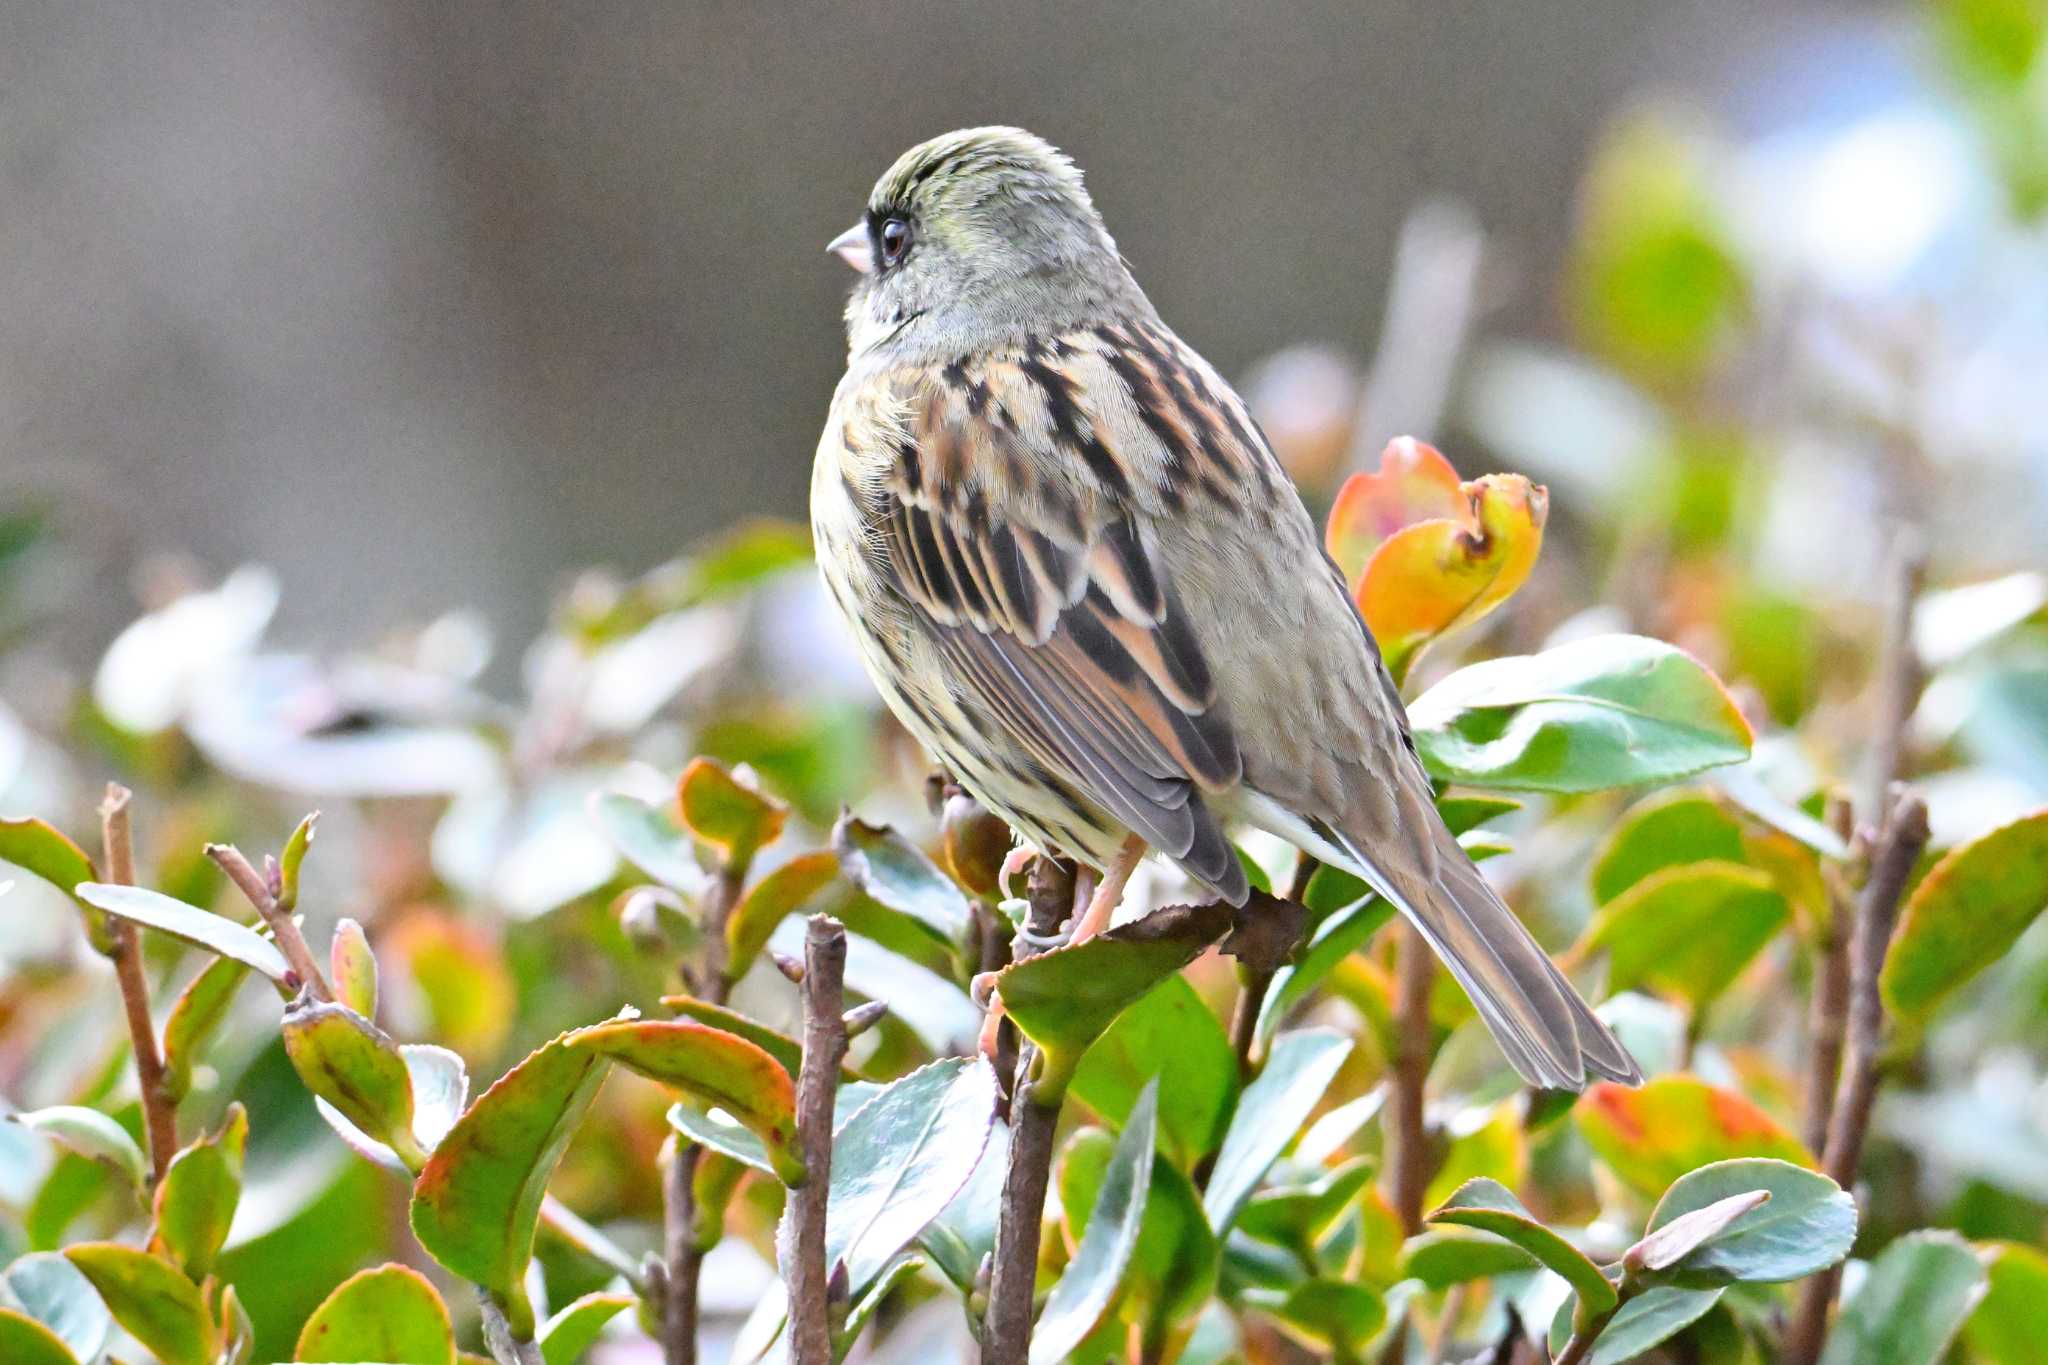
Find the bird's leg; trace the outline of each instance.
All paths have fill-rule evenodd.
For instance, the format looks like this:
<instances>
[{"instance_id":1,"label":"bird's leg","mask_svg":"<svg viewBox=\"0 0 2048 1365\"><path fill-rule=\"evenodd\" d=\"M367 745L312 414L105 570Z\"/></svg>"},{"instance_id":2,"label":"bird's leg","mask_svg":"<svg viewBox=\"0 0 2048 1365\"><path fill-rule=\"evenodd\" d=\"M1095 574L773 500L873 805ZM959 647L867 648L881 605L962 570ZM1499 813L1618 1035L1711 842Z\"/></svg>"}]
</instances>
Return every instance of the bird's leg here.
<instances>
[{"instance_id":1,"label":"bird's leg","mask_svg":"<svg viewBox=\"0 0 2048 1365\"><path fill-rule=\"evenodd\" d=\"M1081 943L1108 928L1130 877L1148 849L1144 839L1136 833L1129 835L1103 874L1102 881L1081 917L1074 925L1068 937L1068 945Z\"/></svg>"}]
</instances>

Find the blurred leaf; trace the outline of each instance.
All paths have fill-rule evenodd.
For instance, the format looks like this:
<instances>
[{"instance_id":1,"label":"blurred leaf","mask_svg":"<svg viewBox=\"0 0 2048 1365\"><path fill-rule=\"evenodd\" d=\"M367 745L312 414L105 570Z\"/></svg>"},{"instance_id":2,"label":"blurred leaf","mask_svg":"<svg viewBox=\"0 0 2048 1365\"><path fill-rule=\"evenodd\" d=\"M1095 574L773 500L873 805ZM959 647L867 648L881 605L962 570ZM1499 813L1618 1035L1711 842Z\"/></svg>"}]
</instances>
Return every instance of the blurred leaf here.
<instances>
[{"instance_id":1,"label":"blurred leaf","mask_svg":"<svg viewBox=\"0 0 2048 1365\"><path fill-rule=\"evenodd\" d=\"M330 945L330 981L338 1001L366 1019L374 1020L378 1001L377 963L361 925L352 918L343 918L337 923Z\"/></svg>"},{"instance_id":2,"label":"blurred leaf","mask_svg":"<svg viewBox=\"0 0 2048 1365\"><path fill-rule=\"evenodd\" d=\"M433 1152L415 1183L410 1223L422 1246L453 1274L481 1285L503 1303L515 1335L530 1337L535 1323L523 1286L541 1201L551 1173L598 1090L608 1062L594 1049L570 1047L566 1034L536 1050L511 1069L471 1105Z\"/></svg>"},{"instance_id":3,"label":"blurred leaf","mask_svg":"<svg viewBox=\"0 0 2048 1365\"><path fill-rule=\"evenodd\" d=\"M220 1315L223 1338L222 1365L253 1365L255 1359L256 1333L252 1317L243 1304L237 1287L229 1283L220 1291Z\"/></svg>"},{"instance_id":4,"label":"blurred leaf","mask_svg":"<svg viewBox=\"0 0 2048 1365\"><path fill-rule=\"evenodd\" d=\"M1896 1239L1872 1262L1860 1288L1846 1302L1827 1341L1820 1365L1933 1365L1944 1358L1963 1325L1987 1291L1987 1271L1972 1248L1952 1232L1922 1229Z\"/></svg>"},{"instance_id":5,"label":"blurred leaf","mask_svg":"<svg viewBox=\"0 0 2048 1365\"><path fill-rule=\"evenodd\" d=\"M725 977L736 982L749 968L783 918L807 904L839 877L840 860L828 850L798 856L758 880L745 894L727 918L725 929L728 949Z\"/></svg>"},{"instance_id":6,"label":"blurred leaf","mask_svg":"<svg viewBox=\"0 0 2048 1365\"><path fill-rule=\"evenodd\" d=\"M1071 1223L1084 1229L1067 1267L1050 1292L1033 1331L1029 1354L1032 1365L1059 1365L1093 1331L1115 1299L1138 1245L1150 1188L1158 1121L1158 1081L1148 1081L1128 1111L1124 1127L1102 1172L1094 1203L1084 1219L1070 1216Z\"/></svg>"},{"instance_id":7,"label":"blurred leaf","mask_svg":"<svg viewBox=\"0 0 2048 1365\"><path fill-rule=\"evenodd\" d=\"M1461 1186L1475 1179L1490 1179L1510 1189L1524 1182L1530 1165L1522 1104L1512 1099L1495 1104L1484 1122L1474 1123L1477 1114L1470 1111L1460 1119L1465 1126L1454 1126L1444 1160L1431 1180L1425 1194L1425 1203L1438 1206L1453 1198Z\"/></svg>"},{"instance_id":8,"label":"blurred leaf","mask_svg":"<svg viewBox=\"0 0 2048 1365\"><path fill-rule=\"evenodd\" d=\"M1404 436L1388 444L1377 472L1352 474L1334 504L1325 541L1341 564L1370 547L1361 568L1345 573L1356 603L1397 682L1404 678L1413 659L1432 639L1484 617L1525 582L1540 550L1548 493L1518 475L1493 475L1461 484L1443 456L1425 444Z\"/></svg>"},{"instance_id":9,"label":"blurred leaf","mask_svg":"<svg viewBox=\"0 0 2048 1365\"><path fill-rule=\"evenodd\" d=\"M1155 1080L1165 1080L1157 1107L1160 1149L1184 1169L1190 1169L1220 1143L1239 1089L1236 1057L1219 1021L1185 978L1176 974L1158 985L1120 1015L1083 1056L1071 1082L1072 1093L1113 1126L1123 1126L1142 1092Z\"/></svg>"},{"instance_id":10,"label":"blurred leaf","mask_svg":"<svg viewBox=\"0 0 2048 1365\"><path fill-rule=\"evenodd\" d=\"M61 1338L35 1319L10 1309L0 1308L0 1357L14 1365L80 1365L78 1358Z\"/></svg>"},{"instance_id":11,"label":"blurred leaf","mask_svg":"<svg viewBox=\"0 0 2048 1365\"><path fill-rule=\"evenodd\" d=\"M1700 374L1746 312L1747 284L1733 247L1709 197L1697 150L1667 118L1637 117L1616 129L1599 149L1586 184L1573 273L1575 316L1582 333L1597 351L1638 374L1683 382Z\"/></svg>"},{"instance_id":12,"label":"blurred leaf","mask_svg":"<svg viewBox=\"0 0 2048 1365\"><path fill-rule=\"evenodd\" d=\"M1511 789L1581 792L1674 779L1747 758L1752 738L1747 724L1719 680L1684 651L1644 636L1610 635L1586 638L1533 655L1495 659L1457 671L1432 688L1408 708L1416 746L1431 774L1442 781Z\"/></svg>"},{"instance_id":13,"label":"blurred leaf","mask_svg":"<svg viewBox=\"0 0 2048 1365\"><path fill-rule=\"evenodd\" d=\"M1326 917L1313 930L1308 944L1300 951L1295 961L1277 971L1261 1004L1258 1032L1263 1037L1271 1034L1299 1002L1328 979L1331 973L1369 940L1395 913L1389 902L1372 895ZM1323 868L1315 875L1319 878L1331 869Z\"/></svg>"},{"instance_id":14,"label":"blurred leaf","mask_svg":"<svg viewBox=\"0 0 2048 1365\"><path fill-rule=\"evenodd\" d=\"M870 704L858 699L789 701L767 697L730 703L695 732L698 752L730 764L745 764L792 801L811 823L824 828L834 820L849 794L864 791L878 769L874 717Z\"/></svg>"},{"instance_id":15,"label":"blurred leaf","mask_svg":"<svg viewBox=\"0 0 2048 1365\"><path fill-rule=\"evenodd\" d=\"M1612 1308L1618 1299L1614 1287L1590 1259L1568 1241L1536 1220L1507 1188L1492 1180L1476 1179L1460 1187L1447 1201L1425 1217L1429 1223L1446 1223L1479 1230L1514 1243L1564 1279L1591 1313L1600 1313Z\"/></svg>"},{"instance_id":16,"label":"blurred leaf","mask_svg":"<svg viewBox=\"0 0 2048 1365\"><path fill-rule=\"evenodd\" d=\"M200 1138L177 1153L155 1190L153 1244L160 1243L171 1260L193 1280L203 1280L212 1270L214 1260L224 1245L241 1196L248 1120L242 1104L232 1103L217 1134Z\"/></svg>"},{"instance_id":17,"label":"blurred leaf","mask_svg":"<svg viewBox=\"0 0 2048 1365\"><path fill-rule=\"evenodd\" d=\"M87 882L77 887L77 895L92 906L244 964L270 979L283 993L291 972L281 952L268 940L237 922L141 887Z\"/></svg>"},{"instance_id":18,"label":"blurred leaf","mask_svg":"<svg viewBox=\"0 0 2048 1365\"><path fill-rule=\"evenodd\" d=\"M680 825L671 806L656 806L624 793L600 792L590 798L591 818L619 855L665 886L690 896L699 893L707 881L691 850L688 832Z\"/></svg>"},{"instance_id":19,"label":"blurred leaf","mask_svg":"<svg viewBox=\"0 0 2048 1365\"><path fill-rule=\"evenodd\" d=\"M2048 604L2048 573L2023 572L1947 590L1923 594L1914 604L1912 625L1914 649L1925 667L1938 668L1960 658L2040 613ZM1992 7L2002 0L1989 0Z\"/></svg>"},{"instance_id":20,"label":"blurred leaf","mask_svg":"<svg viewBox=\"0 0 2048 1365\"><path fill-rule=\"evenodd\" d=\"M945 944L957 945L964 941L972 921L971 905L957 885L923 852L890 827L870 825L844 812L832 831L832 845L849 880L877 903L929 926Z\"/></svg>"},{"instance_id":21,"label":"blurred leaf","mask_svg":"<svg viewBox=\"0 0 2048 1365\"><path fill-rule=\"evenodd\" d=\"M1127 1274L1118 1312L1125 1320L1137 1324L1147 1340L1161 1341L1173 1326L1195 1313L1212 1293L1220 1263L1220 1244L1202 1211L1201 1198L1188 1176L1163 1158L1154 1158L1137 1247ZM1069 1242L1078 1244L1085 1236L1088 1211L1096 1209L1116 1143L1101 1129L1083 1128L1069 1139L1059 1161L1058 1184Z\"/></svg>"},{"instance_id":22,"label":"blurred leaf","mask_svg":"<svg viewBox=\"0 0 2048 1365\"><path fill-rule=\"evenodd\" d=\"M1658 793L1633 805L1604 840L1592 863L1591 882L1595 905L1605 905L1650 874L1672 866L1709 861L1742 862L1745 856L1740 823L1712 793L1692 786Z\"/></svg>"},{"instance_id":23,"label":"blurred leaf","mask_svg":"<svg viewBox=\"0 0 2048 1365\"><path fill-rule=\"evenodd\" d=\"M1715 1206L1746 1192L1768 1191L1771 1201L1685 1255L1673 1272L1677 1282L1696 1289L1734 1282L1775 1283L1802 1278L1833 1265L1846 1257L1858 1231L1855 1200L1825 1175L1777 1160L1739 1159L1712 1163L1686 1173L1665 1192L1648 1222L1652 1234L1681 1218Z\"/></svg>"},{"instance_id":24,"label":"blurred leaf","mask_svg":"<svg viewBox=\"0 0 2048 1365\"><path fill-rule=\"evenodd\" d=\"M755 851L778 837L788 817L788 808L738 778L730 769L712 759L696 758L686 767L678 784L678 806L683 823L697 840L718 849L727 868L743 874Z\"/></svg>"},{"instance_id":25,"label":"blurred leaf","mask_svg":"<svg viewBox=\"0 0 2048 1365\"><path fill-rule=\"evenodd\" d=\"M545 1365L575 1365L595 1342L606 1324L617 1314L634 1306L637 1300L629 1294L595 1292L581 1296L551 1316L541 1327L537 1336Z\"/></svg>"},{"instance_id":26,"label":"blurred leaf","mask_svg":"<svg viewBox=\"0 0 2048 1365\"><path fill-rule=\"evenodd\" d=\"M345 1362L376 1361L383 1365L454 1365L455 1348L448 1311L431 1284L417 1272L399 1264L388 1264L356 1273L336 1288L307 1321L299 1337L294 1360L301 1362Z\"/></svg>"},{"instance_id":27,"label":"blurred leaf","mask_svg":"<svg viewBox=\"0 0 2048 1365\"><path fill-rule=\"evenodd\" d=\"M1306 1184L1270 1188L1254 1194L1243 1206L1235 1222L1236 1231L1304 1254L1310 1252L1367 1188L1376 1165L1370 1156L1355 1157Z\"/></svg>"},{"instance_id":28,"label":"blurred leaf","mask_svg":"<svg viewBox=\"0 0 2048 1365\"><path fill-rule=\"evenodd\" d=\"M294 829L281 850L278 862L280 893L276 899L280 908L288 914L297 908L300 873L304 858L314 840L320 812L316 811L305 816Z\"/></svg>"},{"instance_id":29,"label":"blurred leaf","mask_svg":"<svg viewBox=\"0 0 2048 1365\"><path fill-rule=\"evenodd\" d=\"M1230 925L1230 907L1219 902L1198 906L1170 906L1086 940L1009 965L997 975L996 987L1009 1014L1019 1029L1042 1049L1041 1071L1033 1092L1035 1103L1057 1105L1085 1052L1131 1004L1193 960Z\"/></svg>"},{"instance_id":30,"label":"blurred leaf","mask_svg":"<svg viewBox=\"0 0 2048 1365\"><path fill-rule=\"evenodd\" d=\"M1598 1158L1630 1188L1653 1197L1697 1167L1741 1157L1764 1157L1811 1168L1817 1163L1802 1144L1748 1098L1687 1074L1654 1077L1638 1090L1607 1082L1590 1087L1573 1111L1574 1122Z\"/></svg>"},{"instance_id":31,"label":"blurred leaf","mask_svg":"<svg viewBox=\"0 0 2048 1365\"><path fill-rule=\"evenodd\" d=\"M2028 1365L2037 1360L2044 1342L2048 1342L2048 1253L2013 1242L1999 1242L1981 1248L1988 1272L1988 1291L1965 1323L1964 1338L1973 1358L1980 1357L1990 1365Z\"/></svg>"},{"instance_id":32,"label":"blurred leaf","mask_svg":"<svg viewBox=\"0 0 2048 1365\"><path fill-rule=\"evenodd\" d=\"M401 986L410 986L409 1001L422 1020L421 1031L476 1062L490 1057L502 1046L512 1026L517 999L514 984L500 948L483 928L437 910L409 914L383 937L386 993L397 996Z\"/></svg>"},{"instance_id":33,"label":"blurred leaf","mask_svg":"<svg viewBox=\"0 0 2048 1365\"><path fill-rule=\"evenodd\" d=\"M1521 802L1509 797L1474 793L1439 796L1435 804L1452 834L1460 836L1493 820L1523 808Z\"/></svg>"},{"instance_id":34,"label":"blurred leaf","mask_svg":"<svg viewBox=\"0 0 2048 1365\"><path fill-rule=\"evenodd\" d=\"M1425 1231L1407 1239L1402 1248L1400 1278L1419 1280L1428 1290L1441 1290L1457 1284L1535 1268L1540 1263L1525 1249L1490 1234L1455 1226Z\"/></svg>"},{"instance_id":35,"label":"blurred leaf","mask_svg":"<svg viewBox=\"0 0 2048 1365\"><path fill-rule=\"evenodd\" d=\"M1274 1160L1279 1157L1320 1102L1354 1043L1333 1029L1315 1028L1284 1032L1275 1038L1261 1073L1243 1091L1206 1186L1204 1209L1210 1225L1219 1233L1227 1230Z\"/></svg>"},{"instance_id":36,"label":"blurred leaf","mask_svg":"<svg viewBox=\"0 0 2048 1365\"><path fill-rule=\"evenodd\" d=\"M1300 1284L1281 1296L1247 1295L1247 1301L1280 1322L1290 1335L1317 1350L1335 1351L1338 1359L1355 1359L1386 1322L1386 1304L1380 1295L1366 1285L1316 1277Z\"/></svg>"},{"instance_id":37,"label":"blurred leaf","mask_svg":"<svg viewBox=\"0 0 2048 1365\"><path fill-rule=\"evenodd\" d=\"M79 1362L93 1362L104 1346L112 1324L109 1313L93 1286L62 1254L34 1253L14 1259L0 1274L0 1307L18 1311L52 1333ZM0 1360L13 1358L0 1353Z\"/></svg>"},{"instance_id":38,"label":"blurred leaf","mask_svg":"<svg viewBox=\"0 0 2048 1365\"><path fill-rule=\"evenodd\" d=\"M166 1262L134 1248L109 1242L79 1244L65 1249L64 1255L90 1280L116 1321L167 1365L214 1365L220 1336L196 1285Z\"/></svg>"},{"instance_id":39,"label":"blurred leaf","mask_svg":"<svg viewBox=\"0 0 2048 1365\"><path fill-rule=\"evenodd\" d=\"M796 1039L758 1022L738 1011L687 995L662 996L662 1006L699 1023L736 1035L764 1050L794 1079L801 1067L801 1047Z\"/></svg>"},{"instance_id":40,"label":"blurred leaf","mask_svg":"<svg viewBox=\"0 0 2048 1365\"><path fill-rule=\"evenodd\" d=\"M1629 990L1646 983L1663 992L1684 997L1697 1011L1715 1000L1783 927L1789 915L1787 903L1767 875L1736 863L1715 861L1668 867L1646 876L1606 905L1592 918L1582 942L1585 951L1605 951L1610 959L1609 990Z\"/></svg>"},{"instance_id":41,"label":"blurred leaf","mask_svg":"<svg viewBox=\"0 0 2048 1365\"><path fill-rule=\"evenodd\" d=\"M98 875L90 857L77 844L43 820L32 818L0 818L0 862L10 863L56 887L80 905L94 948L104 953L110 946L102 916L78 895L75 889L82 883L96 882Z\"/></svg>"},{"instance_id":42,"label":"blurred leaf","mask_svg":"<svg viewBox=\"0 0 2048 1365\"><path fill-rule=\"evenodd\" d=\"M1941 0L1932 6L1936 32L1946 55L1963 79L1999 90L2017 90L2024 86L2048 43L2048 19L2034 0Z\"/></svg>"},{"instance_id":43,"label":"blurred leaf","mask_svg":"<svg viewBox=\"0 0 2048 1365\"><path fill-rule=\"evenodd\" d=\"M103 1112L82 1106L60 1105L10 1115L10 1120L54 1140L83 1157L98 1161L123 1177L137 1191L144 1189L148 1176L148 1162L136 1140L115 1120Z\"/></svg>"},{"instance_id":44,"label":"blurred leaf","mask_svg":"<svg viewBox=\"0 0 2048 1365\"><path fill-rule=\"evenodd\" d=\"M414 1102L409 1068L394 1042L373 1024L345 1006L304 998L286 1012L280 1029L291 1063L310 1092L325 1101L365 1135L392 1148L410 1169L417 1170L427 1157L414 1137Z\"/></svg>"},{"instance_id":45,"label":"blurred leaf","mask_svg":"<svg viewBox=\"0 0 2048 1365\"><path fill-rule=\"evenodd\" d=\"M994 1070L985 1058L942 1058L892 1083L847 1118L835 1137L826 1224L826 1265L835 1269L844 1261L851 1293L855 1296L950 1203L975 1172L993 1122L997 1097Z\"/></svg>"},{"instance_id":46,"label":"blurred leaf","mask_svg":"<svg viewBox=\"0 0 2048 1365\"><path fill-rule=\"evenodd\" d=\"M1917 883L1904 908L1880 979L1886 1005L1897 1017L1910 1022L1924 1021L1947 995L2004 955L2048 904L2048 810L2041 810L1951 850Z\"/></svg>"},{"instance_id":47,"label":"blurred leaf","mask_svg":"<svg viewBox=\"0 0 2048 1365\"><path fill-rule=\"evenodd\" d=\"M735 1035L689 1020L620 1020L573 1031L563 1040L568 1048L594 1050L661 1084L684 1091L704 1103L723 1109L759 1138L778 1177L791 1186L803 1184L806 1175L796 1133L794 1084L788 1071L762 1048Z\"/></svg>"},{"instance_id":48,"label":"blurred leaf","mask_svg":"<svg viewBox=\"0 0 2048 1365\"><path fill-rule=\"evenodd\" d=\"M1705 1316L1721 1299L1725 1289L1688 1289L1659 1285L1628 1299L1601 1330L1586 1365L1623 1365L1637 1359ZM1573 1325L1573 1305L1569 1301L1560 1307L1552 1322L1549 1337L1552 1354L1560 1352L1570 1338Z\"/></svg>"}]
</instances>

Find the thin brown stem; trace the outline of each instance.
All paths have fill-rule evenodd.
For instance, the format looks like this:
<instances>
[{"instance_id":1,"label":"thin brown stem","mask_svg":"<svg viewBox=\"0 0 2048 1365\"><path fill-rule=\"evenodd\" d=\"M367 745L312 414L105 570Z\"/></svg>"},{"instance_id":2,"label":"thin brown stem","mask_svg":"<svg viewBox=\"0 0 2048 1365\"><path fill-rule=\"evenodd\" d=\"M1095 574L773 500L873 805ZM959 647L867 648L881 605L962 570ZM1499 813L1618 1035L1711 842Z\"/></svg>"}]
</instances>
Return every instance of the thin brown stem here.
<instances>
[{"instance_id":1,"label":"thin brown stem","mask_svg":"<svg viewBox=\"0 0 2048 1365\"><path fill-rule=\"evenodd\" d=\"M1850 969L1849 934L1854 905L1849 879L1851 869L1831 863L1822 870L1827 890L1826 922L1821 926L1815 947L1813 992L1809 1012L1809 1048L1801 1134L1809 1150L1818 1155L1823 1151L1838 1078L1847 1020ZM1828 799L1826 821L1847 847L1851 840L1853 819L1851 804L1842 793L1832 793Z\"/></svg>"},{"instance_id":2,"label":"thin brown stem","mask_svg":"<svg viewBox=\"0 0 2048 1365\"><path fill-rule=\"evenodd\" d=\"M280 906L267 880L233 845L210 844L205 847L206 855L217 864L242 893L272 932L275 942L302 986L318 1000L331 1001L333 996L323 973L292 915Z\"/></svg>"},{"instance_id":3,"label":"thin brown stem","mask_svg":"<svg viewBox=\"0 0 2048 1365\"><path fill-rule=\"evenodd\" d=\"M151 1015L148 983L135 924L110 915L107 921L113 961L130 1036L153 1180L161 1179L178 1149L176 1110L164 1088L164 1067ZM135 884L130 790L110 782L100 808L103 849L108 881L123 885Z\"/></svg>"},{"instance_id":4,"label":"thin brown stem","mask_svg":"<svg viewBox=\"0 0 2048 1365\"><path fill-rule=\"evenodd\" d=\"M1402 921L1396 929L1396 1052L1390 1072L1388 1102L1389 1194L1395 1212L1409 1235L1419 1232L1429 1174L1423 1091L1429 1066L1432 1029L1428 1005L1435 965L1431 950L1414 926Z\"/></svg>"},{"instance_id":5,"label":"thin brown stem","mask_svg":"<svg viewBox=\"0 0 2048 1365\"><path fill-rule=\"evenodd\" d=\"M803 1013L803 1051L797 1090L797 1131L806 1171L805 1183L790 1194L791 1240L786 1271L790 1305L790 1343L794 1365L832 1365L831 1268L825 1263L826 1216L832 1155L833 1115L838 1072L847 1047L843 984L847 947L845 929L836 919L820 914L809 919L805 944L805 971L801 986Z\"/></svg>"},{"instance_id":6,"label":"thin brown stem","mask_svg":"<svg viewBox=\"0 0 2048 1365\"><path fill-rule=\"evenodd\" d=\"M677 1135L675 1152L664 1175L662 1310L664 1360L667 1365L696 1365L700 1283L704 1250L699 1246L695 1178L703 1149ZM731 984L726 975L725 922L742 889L743 874L726 868L717 875L701 909L704 959L701 972L682 967L683 981L712 1004L723 1005L729 997Z\"/></svg>"},{"instance_id":7,"label":"thin brown stem","mask_svg":"<svg viewBox=\"0 0 2048 1365\"><path fill-rule=\"evenodd\" d=\"M1032 1077L1038 1050L1027 1042L1020 1046L1008 1108L1011 1144L999 1211L991 1281L983 1334L983 1365L1026 1365L1033 1322L1032 1311L1043 1216L1059 1110L1058 1104L1040 1104ZM1088 880L1076 877L1073 869L1041 856L1034 861L1028 884L1028 928L1039 940L1049 939L1070 911L1078 912L1088 893Z\"/></svg>"},{"instance_id":8,"label":"thin brown stem","mask_svg":"<svg viewBox=\"0 0 2048 1365\"><path fill-rule=\"evenodd\" d=\"M478 1297L484 1341L494 1361L501 1365L544 1365L544 1358L539 1344L530 1340L521 1341L515 1336L507 1319L488 1293L480 1291Z\"/></svg>"}]
</instances>

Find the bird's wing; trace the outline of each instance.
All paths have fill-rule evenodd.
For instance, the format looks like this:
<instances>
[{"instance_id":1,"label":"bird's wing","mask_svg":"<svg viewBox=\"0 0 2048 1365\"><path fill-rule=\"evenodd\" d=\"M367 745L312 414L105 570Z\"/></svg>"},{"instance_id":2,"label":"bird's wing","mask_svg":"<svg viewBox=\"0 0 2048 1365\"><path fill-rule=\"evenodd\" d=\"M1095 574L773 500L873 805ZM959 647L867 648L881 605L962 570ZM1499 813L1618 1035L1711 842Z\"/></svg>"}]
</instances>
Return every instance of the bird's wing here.
<instances>
[{"instance_id":1,"label":"bird's wing","mask_svg":"<svg viewBox=\"0 0 2048 1365\"><path fill-rule=\"evenodd\" d=\"M1157 548L1152 515L1167 494L1166 454L1157 436L1111 412L1133 404L1131 381L1112 368L1096 345L1050 340L952 366L896 372L895 429L876 438L890 445L885 458L868 461L868 485L855 493L868 507L878 566L948 665L950 681L1041 767L1216 890L1240 903L1247 893L1246 874L1203 795L1233 788L1242 774L1237 742L1187 608Z\"/></svg>"}]
</instances>

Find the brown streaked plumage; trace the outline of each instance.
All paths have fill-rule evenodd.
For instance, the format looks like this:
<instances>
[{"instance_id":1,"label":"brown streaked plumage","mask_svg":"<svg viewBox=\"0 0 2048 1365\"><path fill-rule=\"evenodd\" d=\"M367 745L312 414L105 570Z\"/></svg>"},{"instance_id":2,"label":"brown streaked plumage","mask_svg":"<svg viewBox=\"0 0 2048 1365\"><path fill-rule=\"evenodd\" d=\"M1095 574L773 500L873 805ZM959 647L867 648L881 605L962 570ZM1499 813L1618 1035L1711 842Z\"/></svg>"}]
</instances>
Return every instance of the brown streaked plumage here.
<instances>
[{"instance_id":1,"label":"brown streaked plumage","mask_svg":"<svg viewBox=\"0 0 2048 1365\"><path fill-rule=\"evenodd\" d=\"M911 150L876 185L864 223L833 246L865 271L847 311L851 353L817 454L811 499L820 566L886 701L953 776L1034 843L1111 870L1132 834L1237 904L1249 889L1224 825L1254 823L1362 876L1415 922L1473 999L1513 1066L1532 1083L1575 1090L1591 1075L1639 1081L1637 1067L1478 873L1439 819L1395 689L1303 506L1233 389L1163 324L1124 266L1070 162L1020 130L977 128Z\"/></svg>"}]
</instances>

